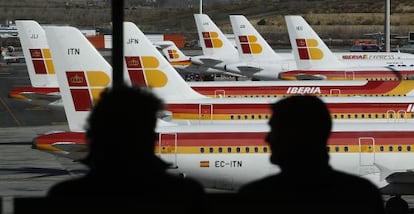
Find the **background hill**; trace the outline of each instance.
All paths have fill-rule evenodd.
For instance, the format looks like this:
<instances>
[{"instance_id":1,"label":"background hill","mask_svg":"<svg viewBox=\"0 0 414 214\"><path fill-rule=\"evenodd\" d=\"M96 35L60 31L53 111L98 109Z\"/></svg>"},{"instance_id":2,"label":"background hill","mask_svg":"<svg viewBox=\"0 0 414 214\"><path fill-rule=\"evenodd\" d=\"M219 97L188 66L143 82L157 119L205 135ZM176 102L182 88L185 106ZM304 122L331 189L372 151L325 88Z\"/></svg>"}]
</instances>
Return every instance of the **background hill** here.
<instances>
[{"instance_id":1,"label":"background hill","mask_svg":"<svg viewBox=\"0 0 414 214\"><path fill-rule=\"evenodd\" d=\"M320 35L324 39L332 46L339 45L351 45L353 40L364 39L374 39L363 34L369 33L384 32L384 1L362 0L236 0L222 1L204 0L203 12L209 15L216 24L226 33L232 33L228 14L244 14L273 47L289 46L288 37L283 15L302 15ZM33 19L42 24L67 24L82 28L100 28L104 32L110 32L110 23L111 17L110 2L94 0L22 0L16 1L0 0L0 22L12 21L18 19ZM135 0L125 0L125 20L135 22L145 33L184 33L187 41L191 42L197 38L193 14L199 12L198 0L158 0L152 2ZM414 31L414 0L391 0L391 32L401 36L407 36L409 31ZM406 43L406 40L392 40L393 45Z\"/></svg>"}]
</instances>

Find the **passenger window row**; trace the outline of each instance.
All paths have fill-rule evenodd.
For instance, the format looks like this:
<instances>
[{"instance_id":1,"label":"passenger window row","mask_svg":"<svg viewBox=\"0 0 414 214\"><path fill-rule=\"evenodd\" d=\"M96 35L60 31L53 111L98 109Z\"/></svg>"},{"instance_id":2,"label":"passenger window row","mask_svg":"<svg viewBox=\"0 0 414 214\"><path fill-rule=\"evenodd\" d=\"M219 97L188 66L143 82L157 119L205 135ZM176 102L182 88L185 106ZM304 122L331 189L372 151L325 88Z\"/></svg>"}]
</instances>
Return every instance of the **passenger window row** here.
<instances>
[{"instance_id":1,"label":"passenger window row","mask_svg":"<svg viewBox=\"0 0 414 214\"><path fill-rule=\"evenodd\" d=\"M200 149L200 153L269 153L270 151L268 147L266 146L259 146L251 147L248 146L244 147L201 147ZM390 145L386 146L380 145L382 146L378 146L375 152L409 152L413 151L411 145L404 145L406 146L398 145ZM345 152L359 152L359 146L327 146L327 148L328 152L332 153Z\"/></svg>"},{"instance_id":2,"label":"passenger window row","mask_svg":"<svg viewBox=\"0 0 414 214\"><path fill-rule=\"evenodd\" d=\"M271 115L272 114L247 114L249 115L245 114L247 115L231 115L230 118L232 120L256 120L269 119Z\"/></svg>"},{"instance_id":3,"label":"passenger window row","mask_svg":"<svg viewBox=\"0 0 414 214\"><path fill-rule=\"evenodd\" d=\"M379 151L382 152L411 152L412 150L411 146L409 145L404 146L398 145L391 145L387 146L379 146Z\"/></svg>"},{"instance_id":4,"label":"passenger window row","mask_svg":"<svg viewBox=\"0 0 414 214\"><path fill-rule=\"evenodd\" d=\"M391 145L385 146L381 145L376 147L375 152L410 152L413 150L412 149L411 145L404 145L406 146L398 145ZM339 152L359 152L359 146L327 146L327 148L328 152L332 153Z\"/></svg>"},{"instance_id":5,"label":"passenger window row","mask_svg":"<svg viewBox=\"0 0 414 214\"><path fill-rule=\"evenodd\" d=\"M389 114L385 113L365 113L345 114L332 114L333 119L414 119L414 114L410 113L404 113L390 113ZM266 119L266 120L270 118L271 114L246 114L242 115L230 115L230 120L259 120Z\"/></svg>"},{"instance_id":6,"label":"passenger window row","mask_svg":"<svg viewBox=\"0 0 414 214\"><path fill-rule=\"evenodd\" d=\"M265 146L258 146L252 147L247 146L245 147L201 147L200 149L200 153L268 153L270 152L269 147Z\"/></svg>"},{"instance_id":7,"label":"passenger window row","mask_svg":"<svg viewBox=\"0 0 414 214\"><path fill-rule=\"evenodd\" d=\"M373 97L395 97L408 96L405 94L312 94L312 95L320 97L342 96L350 97L354 96ZM268 98L285 97L292 96L290 95L227 95L224 97L231 98ZM212 96L218 98L220 98L217 96Z\"/></svg>"},{"instance_id":8,"label":"passenger window row","mask_svg":"<svg viewBox=\"0 0 414 214\"><path fill-rule=\"evenodd\" d=\"M358 113L352 114L331 114L333 115L333 119L411 119L409 118L413 119L414 118L414 114L410 113L404 113L406 112L402 113L374 113L368 113L356 114Z\"/></svg>"}]
</instances>

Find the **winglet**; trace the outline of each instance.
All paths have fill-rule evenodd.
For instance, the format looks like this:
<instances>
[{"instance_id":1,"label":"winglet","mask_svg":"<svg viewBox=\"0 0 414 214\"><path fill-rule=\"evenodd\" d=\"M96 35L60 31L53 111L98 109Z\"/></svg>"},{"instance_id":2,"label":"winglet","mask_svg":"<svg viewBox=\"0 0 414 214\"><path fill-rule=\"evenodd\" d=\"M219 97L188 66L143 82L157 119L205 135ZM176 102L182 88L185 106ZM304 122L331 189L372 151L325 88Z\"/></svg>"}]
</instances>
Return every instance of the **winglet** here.
<instances>
[{"instance_id":1,"label":"winglet","mask_svg":"<svg viewBox=\"0 0 414 214\"><path fill-rule=\"evenodd\" d=\"M63 103L68 122L69 127L71 131L79 131L84 130L84 124L89 111L93 106L103 89L112 85L112 68L99 52L95 48L77 28L66 26L51 26L45 28L47 38L55 63L57 72L56 74L61 93Z\"/></svg>"},{"instance_id":2,"label":"winglet","mask_svg":"<svg viewBox=\"0 0 414 214\"><path fill-rule=\"evenodd\" d=\"M27 67L30 80L33 87L58 87L55 72L55 68L53 62L44 30L36 21L30 20L16 20L15 22L18 29L18 32L21 44Z\"/></svg>"},{"instance_id":3,"label":"winglet","mask_svg":"<svg viewBox=\"0 0 414 214\"><path fill-rule=\"evenodd\" d=\"M330 50L323 41L305 20L302 16L285 16L287 26L291 44L293 52L297 65L298 69L312 69L335 68L345 68L344 64L337 59L337 58Z\"/></svg>"},{"instance_id":4,"label":"winglet","mask_svg":"<svg viewBox=\"0 0 414 214\"><path fill-rule=\"evenodd\" d=\"M192 89L172 66L161 54L136 25L131 22L124 22L124 73L126 79L130 80L129 84L134 84L145 85L152 88L153 90L158 96L166 101L188 99L207 97L200 94Z\"/></svg>"}]
</instances>

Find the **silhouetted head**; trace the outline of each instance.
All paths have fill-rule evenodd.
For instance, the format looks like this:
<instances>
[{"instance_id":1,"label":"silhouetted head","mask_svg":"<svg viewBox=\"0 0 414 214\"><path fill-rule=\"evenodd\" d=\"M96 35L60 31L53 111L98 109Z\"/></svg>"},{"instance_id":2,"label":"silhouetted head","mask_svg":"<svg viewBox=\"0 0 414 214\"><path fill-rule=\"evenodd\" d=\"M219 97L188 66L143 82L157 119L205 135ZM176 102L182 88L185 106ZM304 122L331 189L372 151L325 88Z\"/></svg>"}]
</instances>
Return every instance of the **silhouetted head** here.
<instances>
[{"instance_id":1,"label":"silhouetted head","mask_svg":"<svg viewBox=\"0 0 414 214\"><path fill-rule=\"evenodd\" d=\"M269 122L271 129L267 136L266 140L270 145L272 153L271 162L278 165L283 169L293 166L302 165L309 163L327 164L329 159L326 146L331 131L332 123L329 111L325 103L316 96L298 95L285 98L275 103L271 106L272 110L272 116Z\"/></svg>"},{"instance_id":2,"label":"silhouetted head","mask_svg":"<svg viewBox=\"0 0 414 214\"><path fill-rule=\"evenodd\" d=\"M83 161L92 168L98 165L104 165L119 164L126 165L128 164L137 165L137 161L143 164L142 160L151 160L155 156L154 152L156 136L155 130L157 119L157 114L162 110L164 106L163 102L150 91L150 89L136 86L132 87L122 86L124 87L108 88L101 93L99 100L93 108L87 120L86 135L89 145L89 152L87 158Z\"/></svg>"}]
</instances>

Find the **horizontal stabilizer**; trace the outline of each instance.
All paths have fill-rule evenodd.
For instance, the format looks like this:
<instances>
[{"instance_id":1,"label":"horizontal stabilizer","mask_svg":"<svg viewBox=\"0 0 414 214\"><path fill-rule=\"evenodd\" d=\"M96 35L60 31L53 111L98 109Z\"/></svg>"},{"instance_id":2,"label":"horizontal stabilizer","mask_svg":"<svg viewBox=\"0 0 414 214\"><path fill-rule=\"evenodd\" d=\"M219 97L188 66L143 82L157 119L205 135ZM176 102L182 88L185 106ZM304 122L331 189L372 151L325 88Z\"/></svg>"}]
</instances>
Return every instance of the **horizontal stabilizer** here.
<instances>
[{"instance_id":1,"label":"horizontal stabilizer","mask_svg":"<svg viewBox=\"0 0 414 214\"><path fill-rule=\"evenodd\" d=\"M256 67L248 66L237 66L237 67L240 71L242 74L251 73L256 73L263 70L264 69Z\"/></svg>"},{"instance_id":2,"label":"horizontal stabilizer","mask_svg":"<svg viewBox=\"0 0 414 214\"><path fill-rule=\"evenodd\" d=\"M200 61L204 63L204 65L214 66L215 65L224 62L221 60L209 58L201 58Z\"/></svg>"},{"instance_id":3,"label":"horizontal stabilizer","mask_svg":"<svg viewBox=\"0 0 414 214\"><path fill-rule=\"evenodd\" d=\"M154 44L154 45L156 48L161 50L171 46L170 44Z\"/></svg>"}]
</instances>

